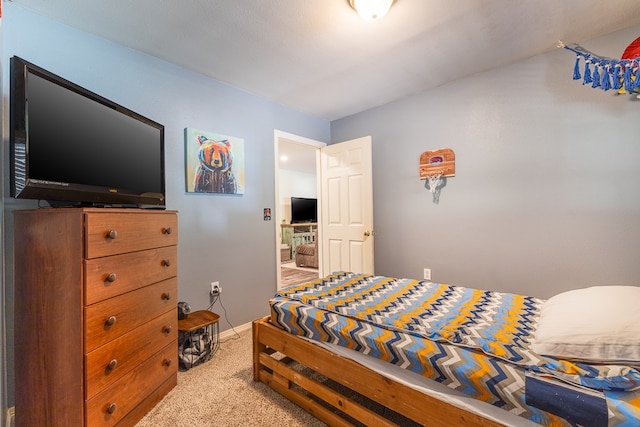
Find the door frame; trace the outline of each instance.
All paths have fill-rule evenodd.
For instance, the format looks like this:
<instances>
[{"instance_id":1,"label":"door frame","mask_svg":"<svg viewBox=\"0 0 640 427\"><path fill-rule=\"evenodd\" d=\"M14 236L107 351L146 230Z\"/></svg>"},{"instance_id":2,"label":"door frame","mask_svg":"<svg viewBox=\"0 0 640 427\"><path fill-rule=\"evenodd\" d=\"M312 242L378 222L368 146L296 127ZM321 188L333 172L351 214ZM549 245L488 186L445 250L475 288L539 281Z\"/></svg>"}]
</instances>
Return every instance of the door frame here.
<instances>
[{"instance_id":1,"label":"door frame","mask_svg":"<svg viewBox=\"0 0 640 427\"><path fill-rule=\"evenodd\" d=\"M281 290L281 255L280 251L281 237L280 217L279 212L280 201L279 192L280 168L279 144L280 140L307 145L311 148L315 148L316 152L316 179L318 206L322 206L321 193L321 186L320 149L328 144L326 143L286 132L274 129L274 205L272 217L278 219L275 223L275 235L276 271L276 286L277 290ZM322 241L319 237L321 233L320 226L322 219L322 214L321 209L318 209L318 245L319 261L318 265L319 277L324 275L322 264Z\"/></svg>"}]
</instances>

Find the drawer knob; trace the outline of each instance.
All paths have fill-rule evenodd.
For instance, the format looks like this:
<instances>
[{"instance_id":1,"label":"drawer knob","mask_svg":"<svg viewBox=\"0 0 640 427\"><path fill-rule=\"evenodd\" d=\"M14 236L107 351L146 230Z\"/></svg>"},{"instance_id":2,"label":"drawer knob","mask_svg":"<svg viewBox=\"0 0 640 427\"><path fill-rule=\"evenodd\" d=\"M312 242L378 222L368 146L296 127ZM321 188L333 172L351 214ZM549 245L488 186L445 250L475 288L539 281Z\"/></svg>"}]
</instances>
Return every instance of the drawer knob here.
<instances>
[{"instance_id":1,"label":"drawer knob","mask_svg":"<svg viewBox=\"0 0 640 427\"><path fill-rule=\"evenodd\" d=\"M116 230L109 230L106 237L110 239L116 239L118 234Z\"/></svg>"},{"instance_id":2,"label":"drawer knob","mask_svg":"<svg viewBox=\"0 0 640 427\"><path fill-rule=\"evenodd\" d=\"M114 413L117 407L116 403L110 403L107 408L106 410L107 414L111 414L110 415Z\"/></svg>"},{"instance_id":3,"label":"drawer knob","mask_svg":"<svg viewBox=\"0 0 640 427\"><path fill-rule=\"evenodd\" d=\"M172 363L172 360L170 359L165 359L163 362L164 366L166 367L170 367Z\"/></svg>"},{"instance_id":4,"label":"drawer knob","mask_svg":"<svg viewBox=\"0 0 640 427\"><path fill-rule=\"evenodd\" d=\"M168 235L169 235L173 232L172 231L171 227L167 227L169 228L163 228L162 230L163 234Z\"/></svg>"},{"instance_id":5,"label":"drawer knob","mask_svg":"<svg viewBox=\"0 0 640 427\"><path fill-rule=\"evenodd\" d=\"M117 277L116 273L111 273L106 277L105 282L110 283L114 282L115 281Z\"/></svg>"},{"instance_id":6,"label":"drawer knob","mask_svg":"<svg viewBox=\"0 0 640 427\"><path fill-rule=\"evenodd\" d=\"M116 316L111 316L105 321L105 325L108 326L112 326L116 321Z\"/></svg>"},{"instance_id":7,"label":"drawer knob","mask_svg":"<svg viewBox=\"0 0 640 427\"><path fill-rule=\"evenodd\" d=\"M166 334L167 334L171 333L172 329L172 326L168 325L163 328L163 332Z\"/></svg>"},{"instance_id":8,"label":"drawer knob","mask_svg":"<svg viewBox=\"0 0 640 427\"><path fill-rule=\"evenodd\" d=\"M114 370L117 366L118 362L117 363L117 359L112 359L107 366L107 369L110 371Z\"/></svg>"},{"instance_id":9,"label":"drawer knob","mask_svg":"<svg viewBox=\"0 0 640 427\"><path fill-rule=\"evenodd\" d=\"M165 267L169 267L171 264L171 263L169 259L164 259L166 260L162 260L161 265Z\"/></svg>"},{"instance_id":10,"label":"drawer knob","mask_svg":"<svg viewBox=\"0 0 640 427\"><path fill-rule=\"evenodd\" d=\"M171 299L171 294L167 292L168 293L163 293L161 297L163 300L168 301Z\"/></svg>"}]
</instances>

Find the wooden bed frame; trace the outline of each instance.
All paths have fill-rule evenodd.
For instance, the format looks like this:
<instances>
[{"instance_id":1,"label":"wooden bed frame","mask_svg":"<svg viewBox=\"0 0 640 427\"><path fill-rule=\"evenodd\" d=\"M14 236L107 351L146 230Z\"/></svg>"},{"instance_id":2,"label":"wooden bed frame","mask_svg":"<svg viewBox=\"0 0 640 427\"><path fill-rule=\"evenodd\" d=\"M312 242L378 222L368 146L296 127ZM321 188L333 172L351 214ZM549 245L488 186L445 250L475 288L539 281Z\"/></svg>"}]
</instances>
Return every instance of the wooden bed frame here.
<instances>
[{"instance_id":1,"label":"wooden bed frame","mask_svg":"<svg viewBox=\"0 0 640 427\"><path fill-rule=\"evenodd\" d=\"M405 385L394 381L358 363L289 333L270 323L270 318L267 317L253 321L253 380L263 382L319 419L332 426L352 426L352 422L317 401L322 400L331 407L366 425L387 426L397 425L384 416L373 411L350 398L291 367L291 362L296 362L374 401L383 406L423 425L448 427L454 425L495 427L504 425L424 394ZM305 391L315 396L316 399L311 398ZM273 356L276 352L281 354L277 357Z\"/></svg>"}]
</instances>

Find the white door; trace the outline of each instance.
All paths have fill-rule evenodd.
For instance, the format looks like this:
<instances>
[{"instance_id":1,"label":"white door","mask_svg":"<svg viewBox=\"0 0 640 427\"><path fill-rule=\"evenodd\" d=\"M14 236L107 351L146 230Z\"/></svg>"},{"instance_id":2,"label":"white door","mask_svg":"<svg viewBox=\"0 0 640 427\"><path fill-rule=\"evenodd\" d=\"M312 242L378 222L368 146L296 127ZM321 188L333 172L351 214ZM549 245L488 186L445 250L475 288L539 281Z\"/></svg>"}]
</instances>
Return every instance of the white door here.
<instances>
[{"instance_id":1,"label":"white door","mask_svg":"<svg viewBox=\"0 0 640 427\"><path fill-rule=\"evenodd\" d=\"M371 137L369 136L326 146L321 149L321 215L322 223L321 228L322 256L320 260L325 275L337 271L349 271L359 273L374 274L372 169Z\"/></svg>"}]
</instances>

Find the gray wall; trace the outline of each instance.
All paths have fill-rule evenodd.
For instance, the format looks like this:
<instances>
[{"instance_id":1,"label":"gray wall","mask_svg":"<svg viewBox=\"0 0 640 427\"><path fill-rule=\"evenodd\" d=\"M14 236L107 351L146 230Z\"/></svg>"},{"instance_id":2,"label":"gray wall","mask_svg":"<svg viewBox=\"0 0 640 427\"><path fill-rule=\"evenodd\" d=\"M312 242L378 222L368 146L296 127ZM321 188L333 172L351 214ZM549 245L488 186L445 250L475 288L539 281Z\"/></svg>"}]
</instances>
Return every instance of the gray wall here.
<instances>
[{"instance_id":1,"label":"gray wall","mask_svg":"<svg viewBox=\"0 0 640 427\"><path fill-rule=\"evenodd\" d=\"M545 298L564 290L596 284L640 284L640 174L639 99L594 89L572 80L575 54L559 48L547 54L443 86L330 124L332 143L371 134L373 142L375 266L376 274L417 278L423 277L423 268L432 268L432 280L464 286L523 293ZM448 179L437 205L418 174L419 156L423 151L451 147L456 153L456 176ZM626 46L638 36L640 28L633 28L583 45L591 51L607 57L620 57ZM452 67L461 62L452 57Z\"/></svg>"},{"instance_id":2,"label":"gray wall","mask_svg":"<svg viewBox=\"0 0 640 427\"><path fill-rule=\"evenodd\" d=\"M157 59L45 19L11 3L4 2L2 21L4 48L2 60L3 118L8 124L9 58L16 55L165 125L167 190L168 208L179 210L179 299L190 303L193 310L208 308L209 302L208 291L211 281L219 280L223 288L222 299L226 311L218 304L213 309L221 314L221 331L268 314L268 300L276 291L275 225L273 221L263 222L263 208L274 208L274 129L322 141L329 141L330 122L305 115ZM243 138L245 146L245 195L195 195L185 193L184 127L190 127ZM13 255L12 210L37 207L35 202L16 201L8 197L8 126L3 131L4 198L5 294L2 301L8 331L6 340L9 405L13 399L13 324Z\"/></svg>"}]
</instances>

